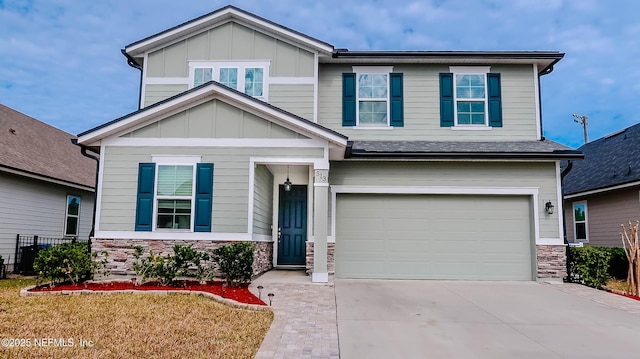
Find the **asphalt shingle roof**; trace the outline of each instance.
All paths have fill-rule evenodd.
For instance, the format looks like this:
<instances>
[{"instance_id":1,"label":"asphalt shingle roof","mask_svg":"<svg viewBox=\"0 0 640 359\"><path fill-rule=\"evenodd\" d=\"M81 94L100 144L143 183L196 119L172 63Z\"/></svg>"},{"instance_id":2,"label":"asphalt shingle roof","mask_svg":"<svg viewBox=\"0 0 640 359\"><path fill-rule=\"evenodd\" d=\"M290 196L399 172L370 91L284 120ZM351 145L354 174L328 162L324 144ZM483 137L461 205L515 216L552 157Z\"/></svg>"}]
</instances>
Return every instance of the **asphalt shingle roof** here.
<instances>
[{"instance_id":1,"label":"asphalt shingle roof","mask_svg":"<svg viewBox=\"0 0 640 359\"><path fill-rule=\"evenodd\" d=\"M95 178L96 162L82 155L79 147L70 142L75 136L0 104L0 166L43 176L71 183L94 188L95 184Z\"/></svg>"},{"instance_id":2,"label":"asphalt shingle roof","mask_svg":"<svg viewBox=\"0 0 640 359\"><path fill-rule=\"evenodd\" d=\"M640 181L640 123L586 144L578 149L583 152L585 156L584 160L574 162L573 167L564 179L563 183L565 195L573 194L620 185L633 182Z\"/></svg>"}]
</instances>

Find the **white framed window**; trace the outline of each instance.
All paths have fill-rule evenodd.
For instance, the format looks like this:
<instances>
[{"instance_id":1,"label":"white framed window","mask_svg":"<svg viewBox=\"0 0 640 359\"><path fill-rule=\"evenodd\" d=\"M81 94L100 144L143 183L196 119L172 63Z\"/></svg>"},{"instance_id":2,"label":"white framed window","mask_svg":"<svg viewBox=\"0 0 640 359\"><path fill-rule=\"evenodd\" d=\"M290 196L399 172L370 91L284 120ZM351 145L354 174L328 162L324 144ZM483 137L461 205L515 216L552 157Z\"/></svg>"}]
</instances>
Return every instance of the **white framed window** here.
<instances>
[{"instance_id":1,"label":"white framed window","mask_svg":"<svg viewBox=\"0 0 640 359\"><path fill-rule=\"evenodd\" d=\"M190 75L189 82L190 88L198 86L212 80L256 98L266 101L268 97L268 83L270 62L264 61L247 61L227 62L205 61L189 61Z\"/></svg>"},{"instance_id":2,"label":"white framed window","mask_svg":"<svg viewBox=\"0 0 640 359\"><path fill-rule=\"evenodd\" d=\"M390 127L390 100L389 102L390 87L389 74L393 72L393 66L353 66L353 71L356 75L356 99L357 103L356 110L356 127Z\"/></svg>"},{"instance_id":3,"label":"white framed window","mask_svg":"<svg viewBox=\"0 0 640 359\"><path fill-rule=\"evenodd\" d=\"M64 236L79 236L79 223L80 209L81 199L79 196L71 195L67 195L66 199L65 214L65 221Z\"/></svg>"},{"instance_id":4,"label":"white framed window","mask_svg":"<svg viewBox=\"0 0 640 359\"><path fill-rule=\"evenodd\" d=\"M453 75L454 87L454 126L471 126L484 127L488 126L488 106L487 75L490 71L490 67L486 66L478 67L467 67L451 66L450 71Z\"/></svg>"},{"instance_id":5,"label":"white framed window","mask_svg":"<svg viewBox=\"0 0 640 359\"><path fill-rule=\"evenodd\" d=\"M154 157L152 161L156 163L156 170L155 183L153 229L161 231L166 230L193 231L195 187L195 180L196 166L200 161L200 156L168 157Z\"/></svg>"},{"instance_id":6,"label":"white framed window","mask_svg":"<svg viewBox=\"0 0 640 359\"><path fill-rule=\"evenodd\" d=\"M588 229L588 213L587 204L586 200L581 202L573 202L573 211L574 233L574 242L589 242Z\"/></svg>"}]
</instances>

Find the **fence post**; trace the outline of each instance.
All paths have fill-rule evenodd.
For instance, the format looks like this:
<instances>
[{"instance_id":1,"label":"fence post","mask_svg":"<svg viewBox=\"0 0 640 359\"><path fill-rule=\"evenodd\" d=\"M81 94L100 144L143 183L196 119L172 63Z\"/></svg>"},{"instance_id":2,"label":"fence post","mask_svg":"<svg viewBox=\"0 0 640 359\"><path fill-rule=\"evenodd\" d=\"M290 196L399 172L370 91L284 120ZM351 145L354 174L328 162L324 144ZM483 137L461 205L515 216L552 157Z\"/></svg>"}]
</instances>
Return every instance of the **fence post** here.
<instances>
[{"instance_id":1,"label":"fence post","mask_svg":"<svg viewBox=\"0 0 640 359\"><path fill-rule=\"evenodd\" d=\"M13 272L14 274L18 274L18 256L19 250L20 234L17 234L16 237L16 241L15 254L14 261Z\"/></svg>"},{"instance_id":2,"label":"fence post","mask_svg":"<svg viewBox=\"0 0 640 359\"><path fill-rule=\"evenodd\" d=\"M36 235L34 235L34 242L33 240L34 252L33 260L35 263L35 259L37 258L39 250L38 243L38 236ZM31 265L31 270L33 273L33 262Z\"/></svg>"}]
</instances>

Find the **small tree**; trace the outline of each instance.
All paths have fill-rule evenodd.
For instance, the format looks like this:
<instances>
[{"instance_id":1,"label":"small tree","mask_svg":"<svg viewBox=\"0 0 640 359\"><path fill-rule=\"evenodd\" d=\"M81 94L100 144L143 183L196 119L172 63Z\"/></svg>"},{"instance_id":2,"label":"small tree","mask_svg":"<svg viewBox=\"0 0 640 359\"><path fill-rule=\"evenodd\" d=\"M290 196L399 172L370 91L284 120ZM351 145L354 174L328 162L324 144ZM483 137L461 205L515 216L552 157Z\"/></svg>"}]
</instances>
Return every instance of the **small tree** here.
<instances>
[{"instance_id":1,"label":"small tree","mask_svg":"<svg viewBox=\"0 0 640 359\"><path fill-rule=\"evenodd\" d=\"M629 265L627 280L627 284L630 292L640 296L640 244L638 235L638 231L640 226L640 220L633 225L630 221L628 226L628 230L622 225L621 239L622 239L623 246Z\"/></svg>"}]
</instances>

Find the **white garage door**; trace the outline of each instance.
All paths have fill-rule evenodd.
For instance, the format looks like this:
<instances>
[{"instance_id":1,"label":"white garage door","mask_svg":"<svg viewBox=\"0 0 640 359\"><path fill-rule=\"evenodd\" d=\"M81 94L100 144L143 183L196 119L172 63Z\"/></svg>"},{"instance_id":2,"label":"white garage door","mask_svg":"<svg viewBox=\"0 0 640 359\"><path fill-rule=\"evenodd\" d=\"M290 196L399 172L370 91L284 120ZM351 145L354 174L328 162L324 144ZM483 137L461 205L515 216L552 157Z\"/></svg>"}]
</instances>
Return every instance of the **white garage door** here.
<instances>
[{"instance_id":1,"label":"white garage door","mask_svg":"<svg viewBox=\"0 0 640 359\"><path fill-rule=\"evenodd\" d=\"M418 195L338 194L336 206L336 276L343 278L435 279L504 280L533 280L531 213L529 196Z\"/></svg>"}]
</instances>

